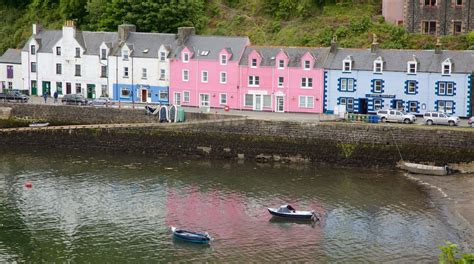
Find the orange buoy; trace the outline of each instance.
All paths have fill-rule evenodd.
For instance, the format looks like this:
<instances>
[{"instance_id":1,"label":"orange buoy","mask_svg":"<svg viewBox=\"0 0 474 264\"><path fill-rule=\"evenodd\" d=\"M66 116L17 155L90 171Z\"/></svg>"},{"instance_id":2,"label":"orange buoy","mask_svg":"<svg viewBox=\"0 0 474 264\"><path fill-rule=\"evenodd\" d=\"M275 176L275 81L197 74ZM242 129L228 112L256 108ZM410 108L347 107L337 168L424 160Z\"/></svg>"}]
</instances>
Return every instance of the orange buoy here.
<instances>
[{"instance_id":1,"label":"orange buoy","mask_svg":"<svg viewBox=\"0 0 474 264\"><path fill-rule=\"evenodd\" d=\"M25 182L24 186L29 189L32 188L32 183L30 182Z\"/></svg>"}]
</instances>

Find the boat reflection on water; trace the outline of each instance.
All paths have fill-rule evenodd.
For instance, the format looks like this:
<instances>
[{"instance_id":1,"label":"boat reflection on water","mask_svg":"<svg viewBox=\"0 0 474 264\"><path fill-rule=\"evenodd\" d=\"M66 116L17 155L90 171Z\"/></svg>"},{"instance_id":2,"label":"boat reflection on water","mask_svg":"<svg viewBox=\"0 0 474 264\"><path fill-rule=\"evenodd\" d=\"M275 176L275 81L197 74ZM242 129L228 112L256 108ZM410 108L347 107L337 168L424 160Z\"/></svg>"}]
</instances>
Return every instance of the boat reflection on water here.
<instances>
[{"instance_id":1,"label":"boat reflection on water","mask_svg":"<svg viewBox=\"0 0 474 264\"><path fill-rule=\"evenodd\" d=\"M321 222L319 221L311 221L299 219L290 219L272 216L268 221L268 222L273 224L277 224L283 227L290 227L294 224L303 225L307 225L312 227L313 228L314 228L321 225Z\"/></svg>"}]
</instances>

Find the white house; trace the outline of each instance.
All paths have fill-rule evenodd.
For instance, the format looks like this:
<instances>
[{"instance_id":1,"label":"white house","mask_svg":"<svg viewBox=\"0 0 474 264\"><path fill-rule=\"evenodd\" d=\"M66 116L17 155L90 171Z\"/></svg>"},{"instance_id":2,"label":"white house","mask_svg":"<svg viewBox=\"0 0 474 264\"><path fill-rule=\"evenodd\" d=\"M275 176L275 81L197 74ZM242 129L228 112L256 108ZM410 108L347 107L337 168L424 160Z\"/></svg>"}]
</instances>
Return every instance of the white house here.
<instances>
[{"instance_id":1,"label":"white house","mask_svg":"<svg viewBox=\"0 0 474 264\"><path fill-rule=\"evenodd\" d=\"M14 49L8 49L0 58L0 92L3 92L5 90L10 90L14 89L18 90L23 91L22 71L21 62L21 51Z\"/></svg>"}]
</instances>

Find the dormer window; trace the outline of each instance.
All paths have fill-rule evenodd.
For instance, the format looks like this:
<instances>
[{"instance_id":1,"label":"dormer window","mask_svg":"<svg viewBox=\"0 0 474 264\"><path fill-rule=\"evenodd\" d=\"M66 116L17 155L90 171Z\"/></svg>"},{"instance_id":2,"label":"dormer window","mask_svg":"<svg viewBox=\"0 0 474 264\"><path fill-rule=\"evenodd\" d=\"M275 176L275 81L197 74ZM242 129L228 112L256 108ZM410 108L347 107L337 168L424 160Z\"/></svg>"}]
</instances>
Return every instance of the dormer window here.
<instances>
[{"instance_id":1,"label":"dormer window","mask_svg":"<svg viewBox=\"0 0 474 264\"><path fill-rule=\"evenodd\" d=\"M60 56L61 54L61 47L59 46L57 47L56 48L56 55Z\"/></svg>"},{"instance_id":2,"label":"dormer window","mask_svg":"<svg viewBox=\"0 0 474 264\"><path fill-rule=\"evenodd\" d=\"M223 65L227 65L227 55L223 54L220 56L220 64Z\"/></svg>"},{"instance_id":3,"label":"dormer window","mask_svg":"<svg viewBox=\"0 0 474 264\"><path fill-rule=\"evenodd\" d=\"M452 64L450 60L451 59L449 59L445 60L442 64L442 74L445 75L451 75L452 68Z\"/></svg>"},{"instance_id":4,"label":"dormer window","mask_svg":"<svg viewBox=\"0 0 474 264\"><path fill-rule=\"evenodd\" d=\"M278 68L280 69L284 69L285 63L285 61L283 60L279 60L278 64Z\"/></svg>"},{"instance_id":5,"label":"dormer window","mask_svg":"<svg viewBox=\"0 0 474 264\"><path fill-rule=\"evenodd\" d=\"M309 60L305 60L304 63L304 68L305 70L309 70L311 67L311 62Z\"/></svg>"},{"instance_id":6,"label":"dormer window","mask_svg":"<svg viewBox=\"0 0 474 264\"><path fill-rule=\"evenodd\" d=\"M189 53L184 53L183 56L183 62L187 62L185 63L189 62Z\"/></svg>"},{"instance_id":7,"label":"dormer window","mask_svg":"<svg viewBox=\"0 0 474 264\"><path fill-rule=\"evenodd\" d=\"M31 45L30 50L31 55L35 55L36 53L36 46L35 45Z\"/></svg>"},{"instance_id":8,"label":"dormer window","mask_svg":"<svg viewBox=\"0 0 474 264\"><path fill-rule=\"evenodd\" d=\"M352 61L349 57L347 58L343 61L343 72L351 72L352 68Z\"/></svg>"},{"instance_id":9,"label":"dormer window","mask_svg":"<svg viewBox=\"0 0 474 264\"><path fill-rule=\"evenodd\" d=\"M251 61L251 66L252 68L256 68L257 66L257 59L253 58Z\"/></svg>"},{"instance_id":10,"label":"dormer window","mask_svg":"<svg viewBox=\"0 0 474 264\"><path fill-rule=\"evenodd\" d=\"M373 72L376 73L382 73L383 69L383 61L380 57L378 58L374 61L374 65Z\"/></svg>"},{"instance_id":11,"label":"dormer window","mask_svg":"<svg viewBox=\"0 0 474 264\"><path fill-rule=\"evenodd\" d=\"M101 49L101 59L104 60L107 58L107 50L105 49Z\"/></svg>"},{"instance_id":12,"label":"dormer window","mask_svg":"<svg viewBox=\"0 0 474 264\"><path fill-rule=\"evenodd\" d=\"M80 48L75 48L75 56L76 58L80 58L81 56L81 52Z\"/></svg>"},{"instance_id":13,"label":"dormer window","mask_svg":"<svg viewBox=\"0 0 474 264\"><path fill-rule=\"evenodd\" d=\"M122 49L122 59L124 60L128 60L129 58L129 51L124 49L123 51Z\"/></svg>"},{"instance_id":14,"label":"dormer window","mask_svg":"<svg viewBox=\"0 0 474 264\"><path fill-rule=\"evenodd\" d=\"M160 61L165 61L166 59L166 53L164 52L160 52Z\"/></svg>"},{"instance_id":15,"label":"dormer window","mask_svg":"<svg viewBox=\"0 0 474 264\"><path fill-rule=\"evenodd\" d=\"M417 62L408 62L407 67L407 73L410 74L416 74L417 72Z\"/></svg>"}]
</instances>

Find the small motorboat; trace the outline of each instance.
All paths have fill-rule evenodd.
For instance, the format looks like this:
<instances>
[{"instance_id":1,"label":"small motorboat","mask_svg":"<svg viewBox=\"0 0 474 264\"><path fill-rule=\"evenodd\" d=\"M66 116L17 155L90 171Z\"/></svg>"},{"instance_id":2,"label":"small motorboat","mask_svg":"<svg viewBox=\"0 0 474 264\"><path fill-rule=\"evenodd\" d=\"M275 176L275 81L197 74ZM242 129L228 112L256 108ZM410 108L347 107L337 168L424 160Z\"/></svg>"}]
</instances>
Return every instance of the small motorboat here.
<instances>
[{"instance_id":1,"label":"small motorboat","mask_svg":"<svg viewBox=\"0 0 474 264\"><path fill-rule=\"evenodd\" d=\"M33 123L29 124L29 127L45 127L49 125L49 123L45 122L40 122L42 123L38 122Z\"/></svg>"},{"instance_id":2,"label":"small motorboat","mask_svg":"<svg viewBox=\"0 0 474 264\"><path fill-rule=\"evenodd\" d=\"M180 239L186 241L194 243L208 244L211 240L210 236L207 232L203 233L199 233L190 231L183 230L172 226L171 229L174 238Z\"/></svg>"},{"instance_id":3,"label":"small motorboat","mask_svg":"<svg viewBox=\"0 0 474 264\"><path fill-rule=\"evenodd\" d=\"M320 221L319 220L319 219L315 213L314 211L298 211L293 207L290 205L283 205L278 208L268 208L269 213L273 216L289 219L304 220Z\"/></svg>"},{"instance_id":4,"label":"small motorboat","mask_svg":"<svg viewBox=\"0 0 474 264\"><path fill-rule=\"evenodd\" d=\"M453 171L447 166L437 166L427 165L415 163L411 163L403 161L400 161L397 166L402 169L412 173L418 174L433 175L441 176L445 176L451 173Z\"/></svg>"}]
</instances>

